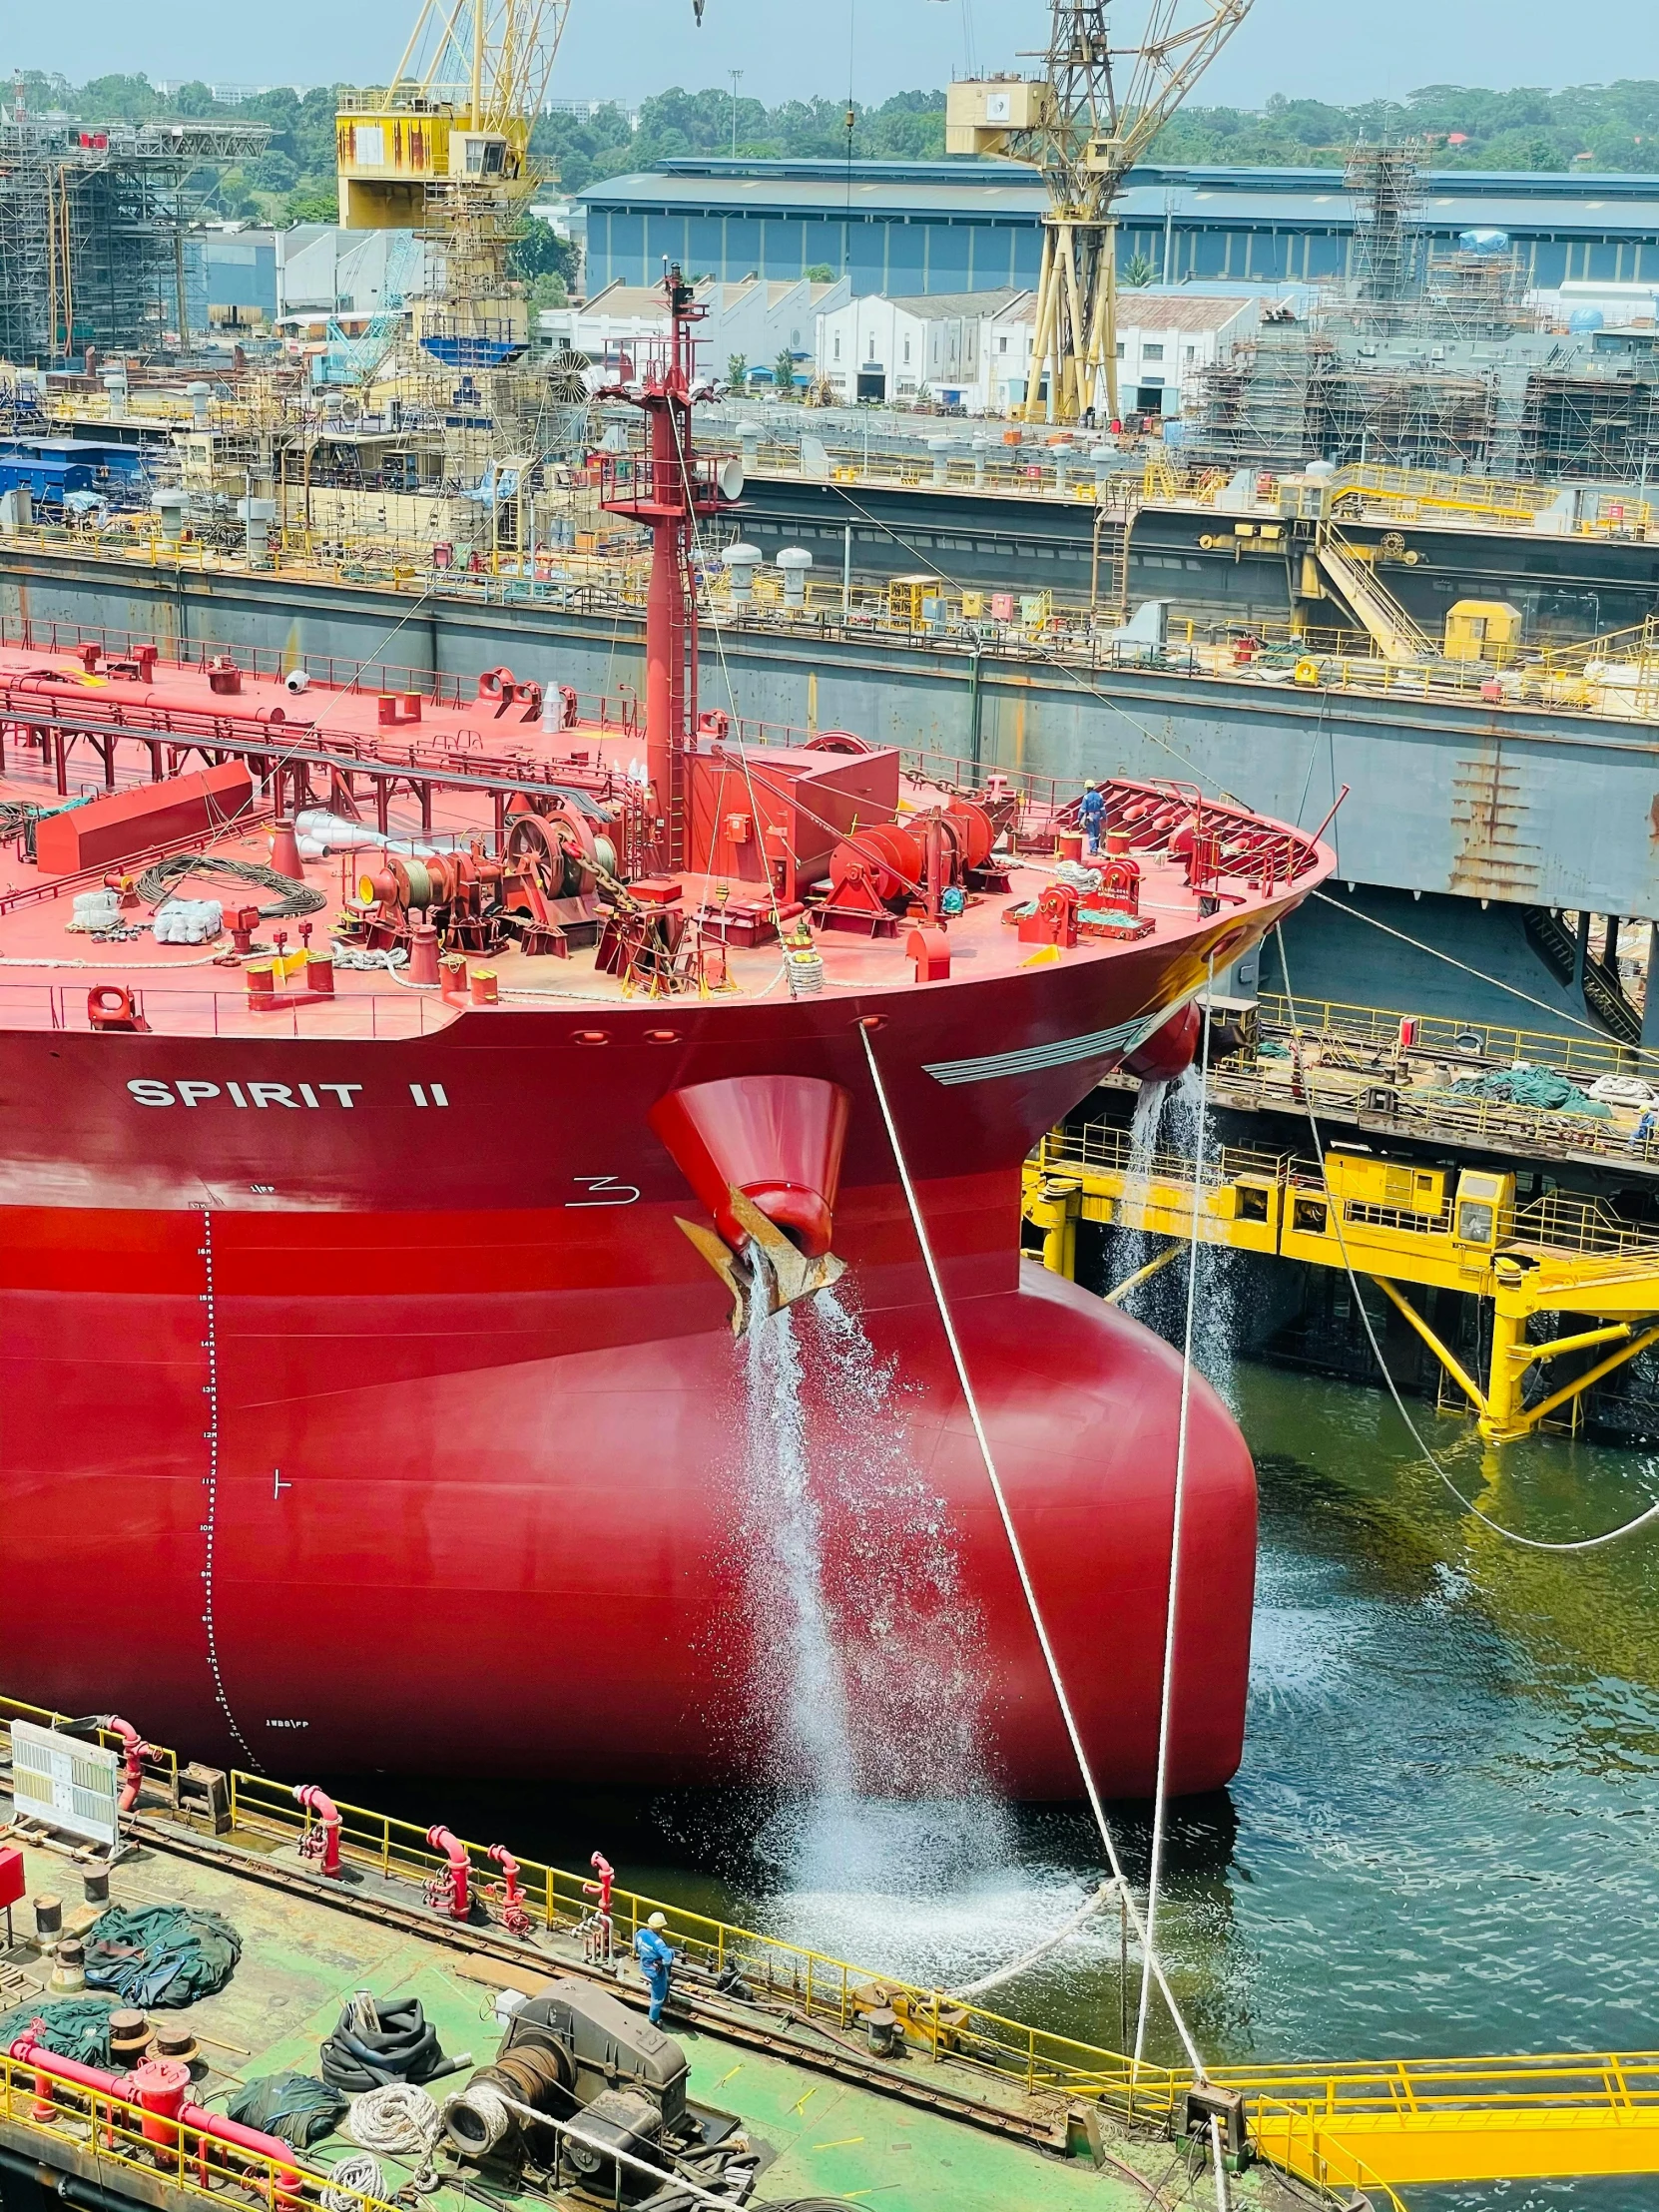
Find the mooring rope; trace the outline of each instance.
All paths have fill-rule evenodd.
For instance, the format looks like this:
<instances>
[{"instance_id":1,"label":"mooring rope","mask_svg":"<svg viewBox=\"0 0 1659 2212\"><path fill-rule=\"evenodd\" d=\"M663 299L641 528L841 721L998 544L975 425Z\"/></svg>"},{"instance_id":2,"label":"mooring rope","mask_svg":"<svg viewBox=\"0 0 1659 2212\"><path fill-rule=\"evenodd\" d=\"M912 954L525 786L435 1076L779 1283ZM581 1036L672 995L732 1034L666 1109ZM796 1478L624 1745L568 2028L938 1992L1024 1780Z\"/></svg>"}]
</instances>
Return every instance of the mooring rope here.
<instances>
[{"instance_id":1,"label":"mooring rope","mask_svg":"<svg viewBox=\"0 0 1659 2212\"><path fill-rule=\"evenodd\" d=\"M1117 1891L1115 1882L1108 1881L1100 1884L1079 1909L1048 1936L1006 1964L948 1992L953 1999L962 2000L972 1998L1015 1978L1054 1950L1101 1910Z\"/></svg>"},{"instance_id":2,"label":"mooring rope","mask_svg":"<svg viewBox=\"0 0 1659 2212\"><path fill-rule=\"evenodd\" d=\"M1202 1024L1199 1101L1185 1322L1160 1700L1157 1764L1146 1916L1147 1939L1133 2056L1138 2065L1143 2055L1151 1995L1150 1961L1153 1956L1167 1827L1167 1791L1172 1722L1180 1571L1183 1537L1200 1250L1199 1220L1203 1186L1205 1144L1208 1124L1210 1024L1207 1005ZM1214 985L1214 952L1208 962L1207 998Z\"/></svg>"},{"instance_id":3,"label":"mooring rope","mask_svg":"<svg viewBox=\"0 0 1659 2212\"><path fill-rule=\"evenodd\" d=\"M1146 1925L1134 1903L1046 1626L967 1370L867 1026L860 1021L859 1032L877 1100L954 1368L1040 1650L1114 1882L1122 1893L1148 1968L1159 1988L1197 2078L1206 2079L1205 2064L1154 1951Z\"/></svg>"}]
</instances>

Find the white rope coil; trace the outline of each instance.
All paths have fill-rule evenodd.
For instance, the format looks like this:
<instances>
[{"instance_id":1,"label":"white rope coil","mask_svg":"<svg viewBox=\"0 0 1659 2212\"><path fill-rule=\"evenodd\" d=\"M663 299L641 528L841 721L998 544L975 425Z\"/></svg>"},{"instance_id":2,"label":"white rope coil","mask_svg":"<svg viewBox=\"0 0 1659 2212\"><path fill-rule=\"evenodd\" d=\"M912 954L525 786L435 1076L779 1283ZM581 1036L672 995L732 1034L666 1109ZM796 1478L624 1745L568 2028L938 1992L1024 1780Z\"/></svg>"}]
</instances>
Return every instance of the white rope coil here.
<instances>
[{"instance_id":1,"label":"white rope coil","mask_svg":"<svg viewBox=\"0 0 1659 2212\"><path fill-rule=\"evenodd\" d=\"M343 2132L364 2151L393 2156L426 2157L436 2140L441 2126L439 2107L425 2089L414 2083L393 2081L353 2098Z\"/></svg>"},{"instance_id":2,"label":"white rope coil","mask_svg":"<svg viewBox=\"0 0 1659 2212\"><path fill-rule=\"evenodd\" d=\"M328 2184L321 2192L321 2203L325 2212L360 2212L361 2197L383 2199L385 2192L384 2174L377 2159L360 2151L341 2158L329 2169Z\"/></svg>"}]
</instances>

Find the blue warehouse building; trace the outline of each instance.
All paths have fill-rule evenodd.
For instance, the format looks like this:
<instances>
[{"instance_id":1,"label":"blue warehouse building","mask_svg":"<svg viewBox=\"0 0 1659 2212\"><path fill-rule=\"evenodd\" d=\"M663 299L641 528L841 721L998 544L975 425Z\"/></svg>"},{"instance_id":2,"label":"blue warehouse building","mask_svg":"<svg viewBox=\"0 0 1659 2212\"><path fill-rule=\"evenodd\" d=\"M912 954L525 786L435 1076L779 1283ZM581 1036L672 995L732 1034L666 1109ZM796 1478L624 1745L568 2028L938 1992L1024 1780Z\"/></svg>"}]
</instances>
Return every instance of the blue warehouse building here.
<instances>
[{"instance_id":1,"label":"blue warehouse building","mask_svg":"<svg viewBox=\"0 0 1659 2212\"><path fill-rule=\"evenodd\" d=\"M1034 285L1038 272L1043 191L1035 175L1007 162L961 158L916 163L683 158L590 187L578 197L586 212L586 289L654 281L667 258L700 276L794 280L819 264L850 276L854 292L908 295ZM1337 169L1230 169L1151 164L1134 170L1120 204L1120 262L1144 257L1160 280L1317 281L1349 274L1356 230L1355 200ZM1421 223L1434 247L1450 248L1465 230L1497 230L1511 237L1528 285L1551 288L1567 280L1659 283L1659 176L1456 171L1423 174Z\"/></svg>"}]
</instances>

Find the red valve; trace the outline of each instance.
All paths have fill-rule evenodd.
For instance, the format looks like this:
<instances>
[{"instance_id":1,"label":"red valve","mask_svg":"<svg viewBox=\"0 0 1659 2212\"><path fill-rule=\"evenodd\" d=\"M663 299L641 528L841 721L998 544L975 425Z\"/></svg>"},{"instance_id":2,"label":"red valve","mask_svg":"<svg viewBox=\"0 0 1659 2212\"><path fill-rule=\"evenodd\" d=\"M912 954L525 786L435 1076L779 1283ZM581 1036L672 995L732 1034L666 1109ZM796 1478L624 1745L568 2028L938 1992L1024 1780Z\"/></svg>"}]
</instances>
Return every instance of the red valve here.
<instances>
[{"instance_id":1,"label":"red valve","mask_svg":"<svg viewBox=\"0 0 1659 2212\"><path fill-rule=\"evenodd\" d=\"M434 1908L457 1920L468 1919L471 1904L469 1888L470 1864L465 1846L446 1827L434 1826L428 1830L426 1840L429 1848L445 1853L447 1861L446 1870L427 1886L427 1898Z\"/></svg>"},{"instance_id":2,"label":"red valve","mask_svg":"<svg viewBox=\"0 0 1659 2212\"><path fill-rule=\"evenodd\" d=\"M320 1859L320 1871L324 1876L336 1878L341 1874L340 1846L341 1816L327 1795L315 1785L295 1785L292 1793L295 1800L321 1824L302 1836L299 1848L303 1857Z\"/></svg>"}]
</instances>

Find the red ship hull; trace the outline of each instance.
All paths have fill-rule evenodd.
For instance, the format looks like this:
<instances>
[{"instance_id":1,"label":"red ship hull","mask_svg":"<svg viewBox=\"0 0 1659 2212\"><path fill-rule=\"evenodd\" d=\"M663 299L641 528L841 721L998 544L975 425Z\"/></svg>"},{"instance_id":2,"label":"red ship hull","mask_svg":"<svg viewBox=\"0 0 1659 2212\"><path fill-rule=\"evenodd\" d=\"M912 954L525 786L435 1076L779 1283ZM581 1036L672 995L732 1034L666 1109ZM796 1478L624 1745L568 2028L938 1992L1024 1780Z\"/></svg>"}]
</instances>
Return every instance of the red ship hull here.
<instances>
[{"instance_id":1,"label":"red ship hull","mask_svg":"<svg viewBox=\"0 0 1659 2212\"><path fill-rule=\"evenodd\" d=\"M1238 927L1221 918L1172 944L935 990L755 1005L709 1003L463 1014L434 1036L396 1040L102 1034L11 1028L0 1039L0 1356L4 1362L0 1598L12 1687L63 1710L123 1709L150 1735L289 1775L373 1766L703 1784L754 1771L755 1749L731 1723L768 1624L747 1607L732 1533L741 1458L742 1367L722 1286L675 1225L696 1204L646 1116L670 1089L742 1074L794 1074L838 1082L852 1099L833 1241L876 1353L896 1360L907 1454L943 1510L980 1636L983 1739L994 1779L1022 1798L1075 1797L1078 1781L950 1361L855 1024L877 1014L873 1040L1014 1517L1103 1793L1144 1795L1154 1782L1179 1396L1177 1357L1139 1326L1017 1258L1020 1164L1029 1146L1198 984L1208 938ZM1225 1784L1241 1754L1254 1567L1255 1485L1247 1447L1216 1397L1194 1382L1174 1708L1172 1786L1187 1793ZM252 1109L267 1078L307 1103Z\"/></svg>"}]
</instances>

